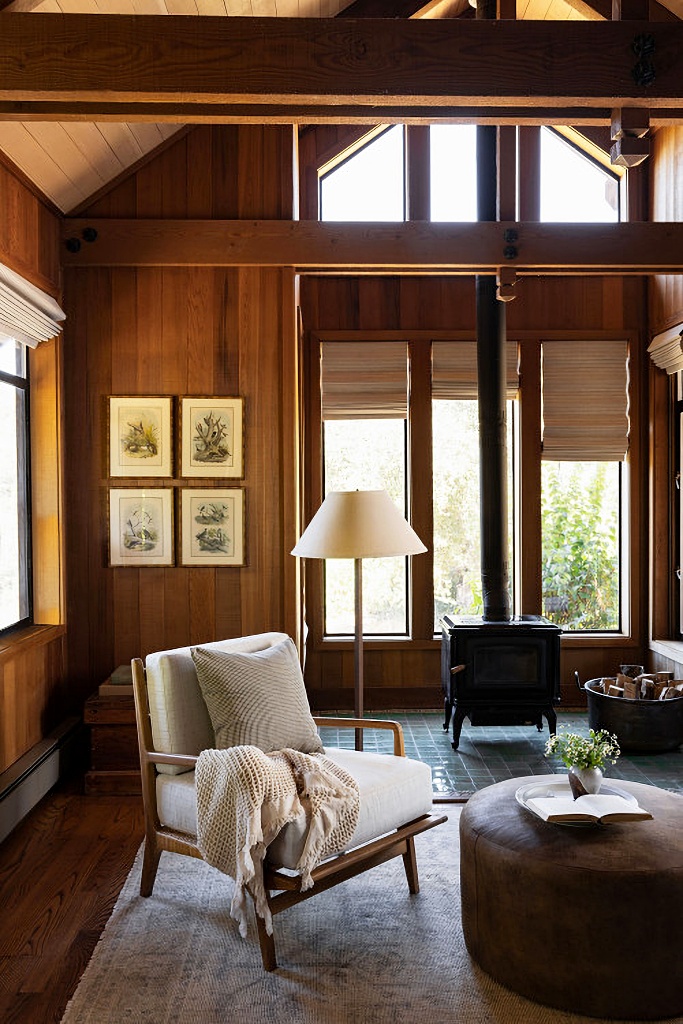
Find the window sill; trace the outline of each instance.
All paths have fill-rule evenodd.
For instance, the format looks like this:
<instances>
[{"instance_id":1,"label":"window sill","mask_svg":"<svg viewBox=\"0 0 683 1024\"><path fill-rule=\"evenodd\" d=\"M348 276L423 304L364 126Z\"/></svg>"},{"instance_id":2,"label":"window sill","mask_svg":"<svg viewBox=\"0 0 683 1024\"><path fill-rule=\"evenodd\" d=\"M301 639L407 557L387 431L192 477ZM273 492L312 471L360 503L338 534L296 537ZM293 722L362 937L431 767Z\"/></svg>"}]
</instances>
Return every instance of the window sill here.
<instances>
[{"instance_id":1,"label":"window sill","mask_svg":"<svg viewBox=\"0 0 683 1024\"><path fill-rule=\"evenodd\" d=\"M631 636L626 634L580 634L566 633L561 636L561 647L566 648L618 648L623 649L631 647L636 649L637 645Z\"/></svg>"},{"instance_id":2,"label":"window sill","mask_svg":"<svg viewBox=\"0 0 683 1024\"><path fill-rule=\"evenodd\" d=\"M663 640L651 640L648 645L650 650L667 658L678 663L683 664L683 641Z\"/></svg>"},{"instance_id":3,"label":"window sill","mask_svg":"<svg viewBox=\"0 0 683 1024\"><path fill-rule=\"evenodd\" d=\"M42 646L65 634L67 628L63 625L33 625L16 631L0 638L0 662L13 658L19 653L34 647Z\"/></svg>"},{"instance_id":4,"label":"window sill","mask_svg":"<svg viewBox=\"0 0 683 1024\"><path fill-rule=\"evenodd\" d=\"M363 636L363 650L392 650L401 649L418 650L422 649L427 650L435 649L440 646L440 637L419 640L406 637L376 637L370 638ZM355 641L352 636L347 638L339 637L325 637L315 643L309 635L308 643L309 649L313 650L340 651L352 649Z\"/></svg>"}]
</instances>

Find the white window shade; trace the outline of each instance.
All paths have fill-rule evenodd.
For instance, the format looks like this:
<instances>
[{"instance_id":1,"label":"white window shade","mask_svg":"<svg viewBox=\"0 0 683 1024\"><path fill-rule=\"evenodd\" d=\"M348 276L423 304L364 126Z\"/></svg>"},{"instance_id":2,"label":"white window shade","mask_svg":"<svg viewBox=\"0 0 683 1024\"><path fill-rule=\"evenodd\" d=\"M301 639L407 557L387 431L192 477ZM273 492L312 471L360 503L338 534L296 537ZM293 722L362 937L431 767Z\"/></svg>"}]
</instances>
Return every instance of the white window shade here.
<instances>
[{"instance_id":1,"label":"white window shade","mask_svg":"<svg viewBox=\"0 0 683 1024\"><path fill-rule=\"evenodd\" d=\"M678 325L654 337L647 350L653 362L660 368L671 374L683 370L683 323Z\"/></svg>"},{"instance_id":2,"label":"white window shade","mask_svg":"<svg viewBox=\"0 0 683 1024\"><path fill-rule=\"evenodd\" d=\"M321 345L322 420L347 419L407 418L408 398L408 347L406 342L345 342L323 341Z\"/></svg>"},{"instance_id":3,"label":"white window shade","mask_svg":"<svg viewBox=\"0 0 683 1024\"><path fill-rule=\"evenodd\" d=\"M475 341L433 341L432 346L432 398L437 399L464 400L478 398L477 345ZM518 359L518 347L516 342L510 341L506 343L506 393L508 399L515 399L519 386Z\"/></svg>"},{"instance_id":4,"label":"white window shade","mask_svg":"<svg viewBox=\"0 0 683 1024\"><path fill-rule=\"evenodd\" d=\"M542 458L554 461L620 461L625 458L628 447L629 421L628 398L628 344L622 340L600 340L592 341L552 340L542 342L543 436Z\"/></svg>"},{"instance_id":5,"label":"white window shade","mask_svg":"<svg viewBox=\"0 0 683 1024\"><path fill-rule=\"evenodd\" d=\"M65 315L58 303L50 296L5 266L0 263L0 330L24 345L34 348L41 342L57 336L60 332Z\"/></svg>"}]
</instances>

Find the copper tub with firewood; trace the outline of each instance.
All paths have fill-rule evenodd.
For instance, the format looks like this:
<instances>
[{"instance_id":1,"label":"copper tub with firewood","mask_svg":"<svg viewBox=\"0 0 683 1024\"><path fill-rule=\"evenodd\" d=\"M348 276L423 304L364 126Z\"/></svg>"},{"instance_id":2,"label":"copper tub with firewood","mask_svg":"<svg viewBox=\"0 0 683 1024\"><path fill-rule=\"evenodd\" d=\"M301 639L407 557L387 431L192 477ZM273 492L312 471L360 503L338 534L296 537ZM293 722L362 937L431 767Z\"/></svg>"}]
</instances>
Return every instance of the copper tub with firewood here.
<instances>
[{"instance_id":1,"label":"copper tub with firewood","mask_svg":"<svg viewBox=\"0 0 683 1024\"><path fill-rule=\"evenodd\" d=\"M603 729L616 736L622 753L657 753L676 750L683 742L683 695L670 699L633 699L622 696L613 696L603 692L603 678L592 679L582 685L577 671L575 677L580 690L586 695L587 701L589 727L597 731Z\"/></svg>"}]
</instances>

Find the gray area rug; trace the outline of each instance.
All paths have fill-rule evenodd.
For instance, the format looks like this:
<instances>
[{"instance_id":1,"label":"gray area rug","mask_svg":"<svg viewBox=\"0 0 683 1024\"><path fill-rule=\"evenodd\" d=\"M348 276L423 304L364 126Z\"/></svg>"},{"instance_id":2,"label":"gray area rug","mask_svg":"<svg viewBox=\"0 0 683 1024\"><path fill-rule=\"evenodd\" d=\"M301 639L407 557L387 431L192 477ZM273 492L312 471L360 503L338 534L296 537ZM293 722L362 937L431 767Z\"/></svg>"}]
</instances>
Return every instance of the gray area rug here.
<instances>
[{"instance_id":1,"label":"gray area rug","mask_svg":"<svg viewBox=\"0 0 683 1024\"><path fill-rule=\"evenodd\" d=\"M458 821L461 807L443 807L450 820L416 839L421 891L417 896L409 896L401 859L380 866L275 917L276 946L280 967L273 975L263 971L253 921L247 940L241 939L228 911L232 881L199 861L164 852L152 898L139 897L140 852L100 941L63 1018L63 1024L219 1024L350 1024L582 1024L592 1019L541 1007L499 986L473 964L466 951L460 926L458 870Z\"/></svg>"}]
</instances>

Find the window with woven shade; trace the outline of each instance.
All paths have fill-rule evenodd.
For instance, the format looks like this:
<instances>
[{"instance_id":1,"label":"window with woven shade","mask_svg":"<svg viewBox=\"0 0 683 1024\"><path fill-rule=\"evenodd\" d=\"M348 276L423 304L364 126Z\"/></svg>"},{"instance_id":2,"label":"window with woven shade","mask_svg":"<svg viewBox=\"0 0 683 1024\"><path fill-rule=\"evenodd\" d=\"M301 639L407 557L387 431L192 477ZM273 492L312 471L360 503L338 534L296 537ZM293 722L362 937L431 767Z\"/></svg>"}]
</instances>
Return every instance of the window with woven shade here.
<instances>
[{"instance_id":1,"label":"window with woven shade","mask_svg":"<svg viewBox=\"0 0 683 1024\"><path fill-rule=\"evenodd\" d=\"M433 340L432 345L432 376L431 380L433 459L433 562L435 631L439 630L443 613L481 614L480 483L477 344L473 340ZM505 383L507 400L508 512L509 562L514 584L514 523L515 489L513 485L513 461L516 399L519 389L518 346L515 340L506 343Z\"/></svg>"},{"instance_id":2,"label":"window with woven shade","mask_svg":"<svg viewBox=\"0 0 683 1024\"><path fill-rule=\"evenodd\" d=\"M609 339L587 340L556 339L542 342L542 590L545 614L565 630L598 632L622 630L623 526L626 506L626 473L622 466L629 448L629 353L626 341Z\"/></svg>"},{"instance_id":3,"label":"window with woven shade","mask_svg":"<svg viewBox=\"0 0 683 1024\"><path fill-rule=\"evenodd\" d=\"M407 516L407 430L409 383L408 341L323 341L320 345L320 378L323 431L324 492L361 489L385 489L403 515ZM404 636L408 635L408 571L406 558L365 559L363 571L363 615L365 636ZM353 565L351 561L330 559L325 562L325 634L332 636L353 634Z\"/></svg>"},{"instance_id":4,"label":"window with woven shade","mask_svg":"<svg viewBox=\"0 0 683 1024\"><path fill-rule=\"evenodd\" d=\"M543 459L569 461L622 461L627 455L629 434L628 385L628 346L624 340L550 340L542 343Z\"/></svg>"},{"instance_id":5,"label":"window with woven shade","mask_svg":"<svg viewBox=\"0 0 683 1024\"><path fill-rule=\"evenodd\" d=\"M33 617L33 601L31 568L34 555L31 531L31 505L30 438L35 434L40 415L29 424L29 375L30 351L58 337L61 332L65 315L55 299L3 264L0 264L0 433L3 443L0 453L0 633L29 624ZM34 488L44 485L44 473L33 480ZM40 455L45 459L44 445Z\"/></svg>"}]
</instances>

